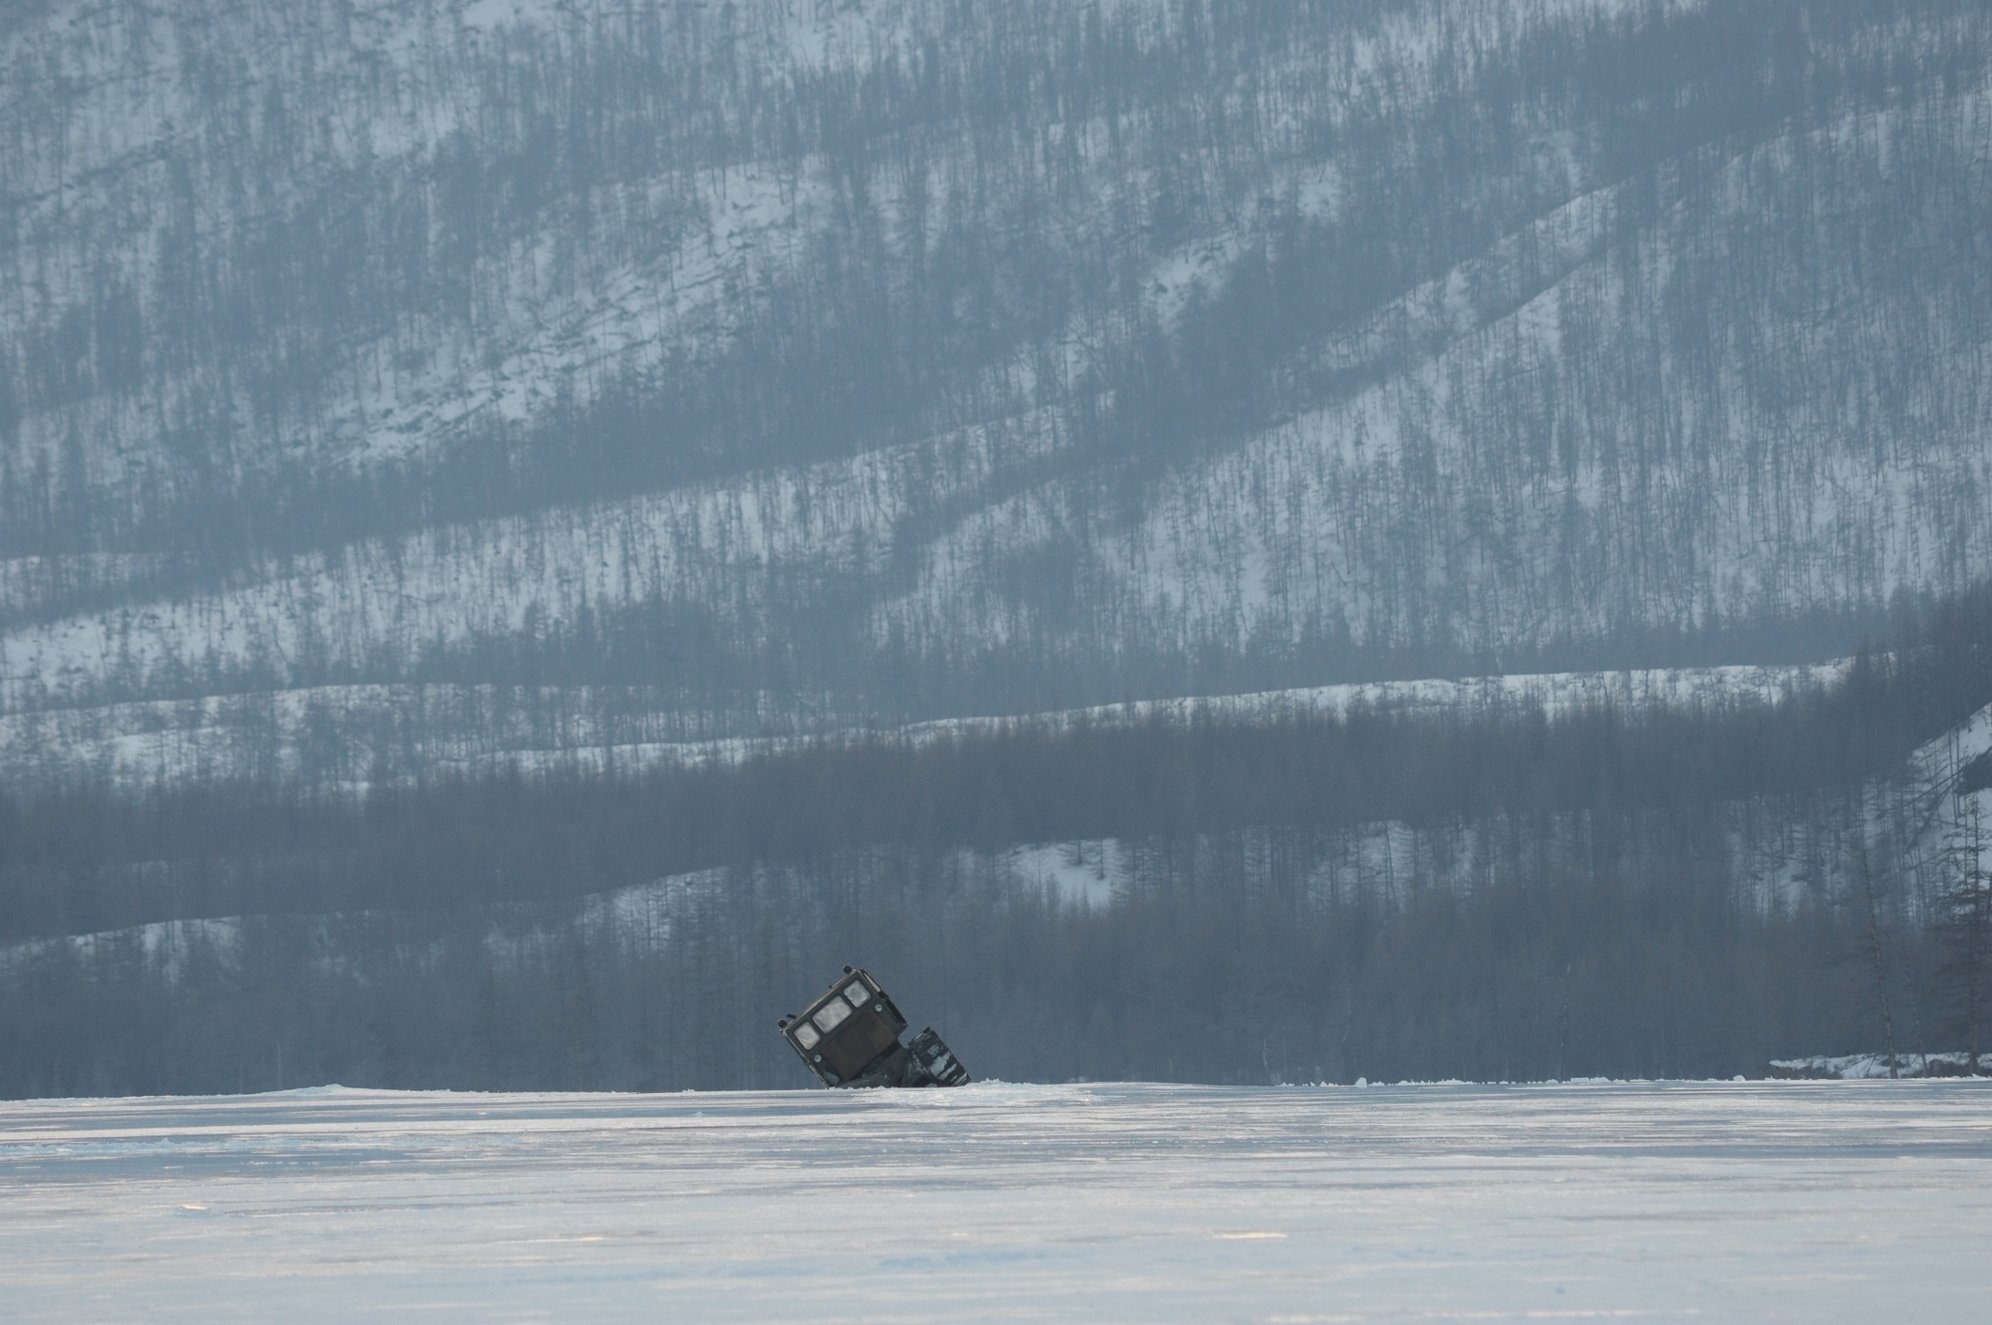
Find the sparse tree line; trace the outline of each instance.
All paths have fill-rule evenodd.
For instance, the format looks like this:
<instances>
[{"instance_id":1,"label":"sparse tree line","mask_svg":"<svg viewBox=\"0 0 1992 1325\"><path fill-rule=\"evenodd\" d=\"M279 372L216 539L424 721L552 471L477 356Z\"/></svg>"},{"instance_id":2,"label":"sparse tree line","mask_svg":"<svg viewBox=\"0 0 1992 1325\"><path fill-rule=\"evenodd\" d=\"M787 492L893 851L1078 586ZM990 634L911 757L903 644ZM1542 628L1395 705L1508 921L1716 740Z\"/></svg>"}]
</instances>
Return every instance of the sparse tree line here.
<instances>
[{"instance_id":1,"label":"sparse tree line","mask_svg":"<svg viewBox=\"0 0 1992 1325\"><path fill-rule=\"evenodd\" d=\"M844 960L872 963L989 1075L1253 1081L1419 1076L1705 1075L1760 1071L1771 1057L1876 1046L1967 1045L1980 1035L1992 934L1968 797L1933 837L1922 820L1988 776L1971 762L1920 778L1910 758L1992 699L1992 590L1916 615L1833 686L1768 705L1549 714L1525 707L1432 719L1380 713L1014 732L920 745L897 737L697 768L381 787L358 802L238 785L123 795L99 789L11 793L0 806L0 1092L253 1089L326 1080L395 1085L668 1087L791 1084L769 1024ZM1104 907L1023 885L1001 863L1016 843L1102 843L1068 854L1112 891ZM704 870L639 915L603 901L617 890ZM168 942L132 926L207 917ZM1755 878L1775 848L1783 878Z\"/></svg>"}]
</instances>

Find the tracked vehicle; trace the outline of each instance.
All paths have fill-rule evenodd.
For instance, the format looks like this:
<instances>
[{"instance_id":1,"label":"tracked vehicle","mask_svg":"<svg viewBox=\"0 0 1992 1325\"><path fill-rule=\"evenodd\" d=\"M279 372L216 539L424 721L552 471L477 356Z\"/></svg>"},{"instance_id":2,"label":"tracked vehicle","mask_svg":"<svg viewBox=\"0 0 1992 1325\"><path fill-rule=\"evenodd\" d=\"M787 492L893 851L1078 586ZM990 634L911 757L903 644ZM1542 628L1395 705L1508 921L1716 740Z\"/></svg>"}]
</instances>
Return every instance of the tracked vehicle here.
<instances>
[{"instance_id":1,"label":"tracked vehicle","mask_svg":"<svg viewBox=\"0 0 1992 1325\"><path fill-rule=\"evenodd\" d=\"M907 1044L899 1040L909 1023L870 972L846 965L828 990L800 1013L781 1018L777 1026L809 1070L826 1085L836 1087L900 1087L957 1086L969 1082L969 1075L933 1027L926 1027Z\"/></svg>"}]
</instances>

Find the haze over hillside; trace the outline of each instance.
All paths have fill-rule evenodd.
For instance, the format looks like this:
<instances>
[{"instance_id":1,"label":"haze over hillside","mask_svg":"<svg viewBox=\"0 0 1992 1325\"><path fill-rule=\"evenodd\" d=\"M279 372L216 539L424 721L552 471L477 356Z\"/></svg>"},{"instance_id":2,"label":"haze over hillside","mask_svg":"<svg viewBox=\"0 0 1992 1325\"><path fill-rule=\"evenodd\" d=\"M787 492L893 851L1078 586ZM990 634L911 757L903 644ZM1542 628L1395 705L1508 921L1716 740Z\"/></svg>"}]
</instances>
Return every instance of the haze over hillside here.
<instances>
[{"instance_id":1,"label":"haze over hillside","mask_svg":"<svg viewBox=\"0 0 1992 1325\"><path fill-rule=\"evenodd\" d=\"M0 699L7 711L359 683L384 686L351 717L345 691L307 697L338 763L362 762L381 710L421 731L429 703L462 725L460 686L530 686L512 697L556 728L568 713L643 713L650 738L781 730L1404 675L1833 657L1899 593L1953 592L1992 569L1988 484L1992 19L1971 3L1792 4L1772 16L1704 3L1158 3L607 5L300 2L154 6L84 2L41 5L0 32L0 624ZM132 710L103 710L100 732L126 731Z\"/></svg>"},{"instance_id":2,"label":"haze over hillside","mask_svg":"<svg viewBox=\"0 0 1992 1325\"><path fill-rule=\"evenodd\" d=\"M753 1040L826 956L899 962L894 987L946 999L999 1072L1269 1078L1760 1071L1769 1058L1874 1050L1887 1038L1975 1036L1992 961L1982 830L1992 751L1992 11L1979 0L1250 0L742 0L40 0L0 19L0 1092L282 1084L303 1070L360 1084L783 1085L779 1044ZM1185 1017L1211 1031L1194 1062L1156 1028ZM988 1012L1000 1007L1068 1027L1055 1044Z\"/></svg>"}]
</instances>

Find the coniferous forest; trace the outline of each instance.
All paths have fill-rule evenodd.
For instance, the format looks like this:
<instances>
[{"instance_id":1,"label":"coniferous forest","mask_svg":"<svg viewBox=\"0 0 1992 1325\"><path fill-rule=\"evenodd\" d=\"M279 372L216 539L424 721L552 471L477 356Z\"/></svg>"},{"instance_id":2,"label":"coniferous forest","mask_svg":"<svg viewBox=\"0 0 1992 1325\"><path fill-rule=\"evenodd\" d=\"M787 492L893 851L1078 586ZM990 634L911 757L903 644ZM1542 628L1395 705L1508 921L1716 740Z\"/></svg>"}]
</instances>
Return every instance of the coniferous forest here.
<instances>
[{"instance_id":1,"label":"coniferous forest","mask_svg":"<svg viewBox=\"0 0 1992 1325\"><path fill-rule=\"evenodd\" d=\"M983 1076L1270 1081L1761 1074L1780 1055L1977 1048L1992 995L1992 888L1981 823L1992 778L1992 12L1975 0L1254 0L731 0L153 0L32 0L0 7L0 1095L245 1090L312 1084L661 1088L804 1085L771 1028L845 962L867 964Z\"/></svg>"},{"instance_id":2,"label":"coniferous forest","mask_svg":"<svg viewBox=\"0 0 1992 1325\"><path fill-rule=\"evenodd\" d=\"M1958 853L1983 851L1968 792L1992 787L1992 758L1961 762L1945 737L1992 699L1992 592L1920 616L1829 685L1766 702L1549 713L1532 704L1423 717L1365 711L1240 722L1201 716L1053 729L1031 723L968 738L875 736L665 770L444 780L341 798L228 784L135 796L60 790L0 801L0 923L29 939L0 968L0 1090L20 1094L266 1089L325 1080L388 1086L663 1089L801 1084L771 1020L807 1000L844 959L871 966L995 1076L1226 1081L1762 1074L1769 1059L1833 1046L1974 1041L1992 959L1986 900ZM1019 873L1017 842L1048 843L1052 870Z\"/></svg>"}]
</instances>

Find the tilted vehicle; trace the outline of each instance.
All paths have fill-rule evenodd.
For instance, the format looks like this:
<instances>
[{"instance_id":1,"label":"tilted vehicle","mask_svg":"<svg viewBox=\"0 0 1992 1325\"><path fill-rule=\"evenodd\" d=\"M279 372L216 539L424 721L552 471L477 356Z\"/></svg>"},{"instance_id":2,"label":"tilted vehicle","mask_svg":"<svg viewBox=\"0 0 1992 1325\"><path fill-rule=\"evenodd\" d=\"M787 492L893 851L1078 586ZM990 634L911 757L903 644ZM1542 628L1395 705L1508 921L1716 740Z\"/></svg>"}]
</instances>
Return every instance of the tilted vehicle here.
<instances>
[{"instance_id":1,"label":"tilted vehicle","mask_svg":"<svg viewBox=\"0 0 1992 1325\"><path fill-rule=\"evenodd\" d=\"M969 1075L933 1027L926 1027L908 1043L899 1042L909 1023L870 972L846 965L827 991L798 1014L782 1018L777 1025L805 1065L826 1085L838 1087L896 1087L957 1086L969 1082Z\"/></svg>"}]
</instances>

